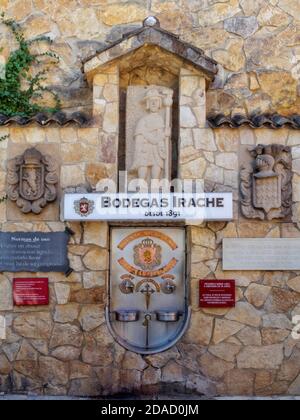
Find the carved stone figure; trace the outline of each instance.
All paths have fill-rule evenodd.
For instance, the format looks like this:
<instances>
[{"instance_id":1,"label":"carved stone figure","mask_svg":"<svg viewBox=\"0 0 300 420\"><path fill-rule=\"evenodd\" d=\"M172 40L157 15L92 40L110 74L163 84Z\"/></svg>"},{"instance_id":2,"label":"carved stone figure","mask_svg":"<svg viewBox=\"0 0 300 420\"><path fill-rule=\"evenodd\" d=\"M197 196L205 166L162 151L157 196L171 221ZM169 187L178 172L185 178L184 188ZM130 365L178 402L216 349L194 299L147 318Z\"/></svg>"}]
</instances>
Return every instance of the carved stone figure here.
<instances>
[{"instance_id":1,"label":"carved stone figure","mask_svg":"<svg viewBox=\"0 0 300 420\"><path fill-rule=\"evenodd\" d=\"M243 215L248 218L258 218L262 220L271 220L277 218L285 218L290 214L292 203L292 161L290 148L282 145L273 144L275 145L259 145L253 148L248 149L250 155L254 158L251 163L243 165L241 169L241 190L242 198L241 205Z\"/></svg>"},{"instance_id":2,"label":"carved stone figure","mask_svg":"<svg viewBox=\"0 0 300 420\"><path fill-rule=\"evenodd\" d=\"M129 87L127 107L127 142L130 143L127 147L127 160L132 162L127 164L128 171L135 173L136 177L143 180L169 178L171 165L170 161L171 149L170 145L171 129L171 111L173 90L157 86L143 87L136 86ZM135 101L135 112L131 108Z\"/></svg>"},{"instance_id":3,"label":"carved stone figure","mask_svg":"<svg viewBox=\"0 0 300 420\"><path fill-rule=\"evenodd\" d=\"M8 162L8 173L7 177L8 189L8 197L17 204L23 213L29 213L40 214L47 203L55 201L57 194L56 184L58 183L57 166L53 159L47 155L43 155L35 148L25 150L24 154L13 159Z\"/></svg>"}]
</instances>

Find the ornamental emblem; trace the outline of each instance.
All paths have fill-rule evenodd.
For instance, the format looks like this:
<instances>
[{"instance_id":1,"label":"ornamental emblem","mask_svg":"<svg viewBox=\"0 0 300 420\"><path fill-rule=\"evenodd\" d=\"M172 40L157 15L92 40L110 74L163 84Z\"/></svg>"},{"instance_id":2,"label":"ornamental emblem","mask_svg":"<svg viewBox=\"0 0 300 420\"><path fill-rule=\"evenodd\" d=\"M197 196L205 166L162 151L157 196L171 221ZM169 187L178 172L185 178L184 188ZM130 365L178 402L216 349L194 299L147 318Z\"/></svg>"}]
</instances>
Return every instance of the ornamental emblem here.
<instances>
[{"instance_id":1,"label":"ornamental emblem","mask_svg":"<svg viewBox=\"0 0 300 420\"><path fill-rule=\"evenodd\" d=\"M26 214L31 212L39 215L47 204L54 201L57 197L57 188L56 184L58 183L57 166L54 160L49 155L42 155L36 148L26 149L23 155L18 156L8 162L8 174L7 178L8 188L8 197L15 202L22 212Z\"/></svg>"},{"instance_id":2,"label":"ornamental emblem","mask_svg":"<svg viewBox=\"0 0 300 420\"><path fill-rule=\"evenodd\" d=\"M262 209L267 213L269 213L271 209L281 208L281 175L274 172L275 160L271 155L260 155L256 158L256 162L255 164L257 171L253 176L253 197L254 207Z\"/></svg>"},{"instance_id":3,"label":"ornamental emblem","mask_svg":"<svg viewBox=\"0 0 300 420\"><path fill-rule=\"evenodd\" d=\"M92 214L95 208L95 202L84 197L79 200L76 200L74 203L74 208L76 213L83 217L87 217Z\"/></svg>"},{"instance_id":4,"label":"ornamental emblem","mask_svg":"<svg viewBox=\"0 0 300 420\"><path fill-rule=\"evenodd\" d=\"M284 145L273 144L269 145L260 145L248 149L248 160L243 164L240 175L241 183L241 207L243 215L247 218L252 219L270 220L284 218L290 216L292 205L292 163L291 148Z\"/></svg>"},{"instance_id":5,"label":"ornamental emblem","mask_svg":"<svg viewBox=\"0 0 300 420\"><path fill-rule=\"evenodd\" d=\"M140 267L144 270L148 271L153 269L161 265L162 258L161 254L162 250L161 246L155 244L153 240L148 238L144 240L143 239L142 243L134 247L134 262L136 266Z\"/></svg>"}]
</instances>

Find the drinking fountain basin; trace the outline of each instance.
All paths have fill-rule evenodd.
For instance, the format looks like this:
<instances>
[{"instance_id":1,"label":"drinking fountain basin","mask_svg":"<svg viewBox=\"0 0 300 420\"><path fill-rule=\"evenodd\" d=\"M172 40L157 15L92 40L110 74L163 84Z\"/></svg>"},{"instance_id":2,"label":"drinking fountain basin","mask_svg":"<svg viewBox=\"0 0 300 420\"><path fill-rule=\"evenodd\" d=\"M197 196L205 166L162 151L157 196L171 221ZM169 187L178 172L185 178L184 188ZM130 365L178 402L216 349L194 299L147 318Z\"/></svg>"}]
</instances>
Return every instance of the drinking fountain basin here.
<instances>
[{"instance_id":1,"label":"drinking fountain basin","mask_svg":"<svg viewBox=\"0 0 300 420\"><path fill-rule=\"evenodd\" d=\"M156 312L156 317L158 321L163 322L178 322L182 314L181 312L173 311L158 311L160 312Z\"/></svg>"},{"instance_id":2,"label":"drinking fountain basin","mask_svg":"<svg viewBox=\"0 0 300 420\"><path fill-rule=\"evenodd\" d=\"M120 311L115 311L116 321L123 322L137 322L139 319L139 313L138 311L130 310L118 310Z\"/></svg>"}]
</instances>

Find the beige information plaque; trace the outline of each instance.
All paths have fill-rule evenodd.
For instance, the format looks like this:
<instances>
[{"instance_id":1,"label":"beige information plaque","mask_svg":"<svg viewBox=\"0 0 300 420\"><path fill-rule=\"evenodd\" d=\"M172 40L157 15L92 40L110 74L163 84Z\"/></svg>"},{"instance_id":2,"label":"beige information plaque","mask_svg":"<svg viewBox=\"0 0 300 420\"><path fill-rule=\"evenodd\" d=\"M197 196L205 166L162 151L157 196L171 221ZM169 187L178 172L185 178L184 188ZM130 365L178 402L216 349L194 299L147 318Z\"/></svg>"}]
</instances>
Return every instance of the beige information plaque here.
<instances>
[{"instance_id":1,"label":"beige information plaque","mask_svg":"<svg viewBox=\"0 0 300 420\"><path fill-rule=\"evenodd\" d=\"M240 270L251 271L255 270L274 271L296 270L300 270L300 238L278 239L269 238L263 239L239 239L235 238L229 239L227 238L223 240L223 270L228 271Z\"/></svg>"}]
</instances>

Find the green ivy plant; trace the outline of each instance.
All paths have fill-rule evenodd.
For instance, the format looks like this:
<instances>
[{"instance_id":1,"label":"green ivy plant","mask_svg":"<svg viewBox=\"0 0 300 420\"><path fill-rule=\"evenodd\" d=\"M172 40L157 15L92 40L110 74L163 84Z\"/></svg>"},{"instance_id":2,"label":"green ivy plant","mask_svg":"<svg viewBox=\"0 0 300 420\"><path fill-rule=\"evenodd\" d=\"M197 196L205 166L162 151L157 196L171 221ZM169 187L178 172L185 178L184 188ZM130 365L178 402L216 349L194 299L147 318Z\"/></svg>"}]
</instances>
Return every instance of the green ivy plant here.
<instances>
[{"instance_id":1,"label":"green ivy plant","mask_svg":"<svg viewBox=\"0 0 300 420\"><path fill-rule=\"evenodd\" d=\"M0 78L0 113L10 117L13 116L30 117L40 112L53 113L59 111L61 106L59 97L42 83L46 80L45 76L49 70L49 67L44 68L35 74L31 76L30 71L33 65L43 65L44 62L42 57L51 57L50 64L57 63L59 59L57 55L51 51L41 54L35 54L31 53L30 48L33 43L44 41L51 43L51 39L47 37L39 37L32 40L26 40L20 26L13 19L6 19L3 12L0 16L0 22L10 28L18 44L18 48L10 54L5 65L5 73L3 78ZM38 104L37 100L43 97L44 93L48 92L53 96L55 104L53 107L45 107ZM24 86L23 81L27 81L25 89Z\"/></svg>"},{"instance_id":2,"label":"green ivy plant","mask_svg":"<svg viewBox=\"0 0 300 420\"><path fill-rule=\"evenodd\" d=\"M0 142L4 141L10 137L10 135L8 134L6 135L0 136Z\"/></svg>"},{"instance_id":3,"label":"green ivy plant","mask_svg":"<svg viewBox=\"0 0 300 420\"><path fill-rule=\"evenodd\" d=\"M0 142L4 141L10 137L10 135L8 134L6 135L0 136ZM0 204L4 203L8 198L8 196L6 195L1 197L0 198Z\"/></svg>"}]
</instances>

